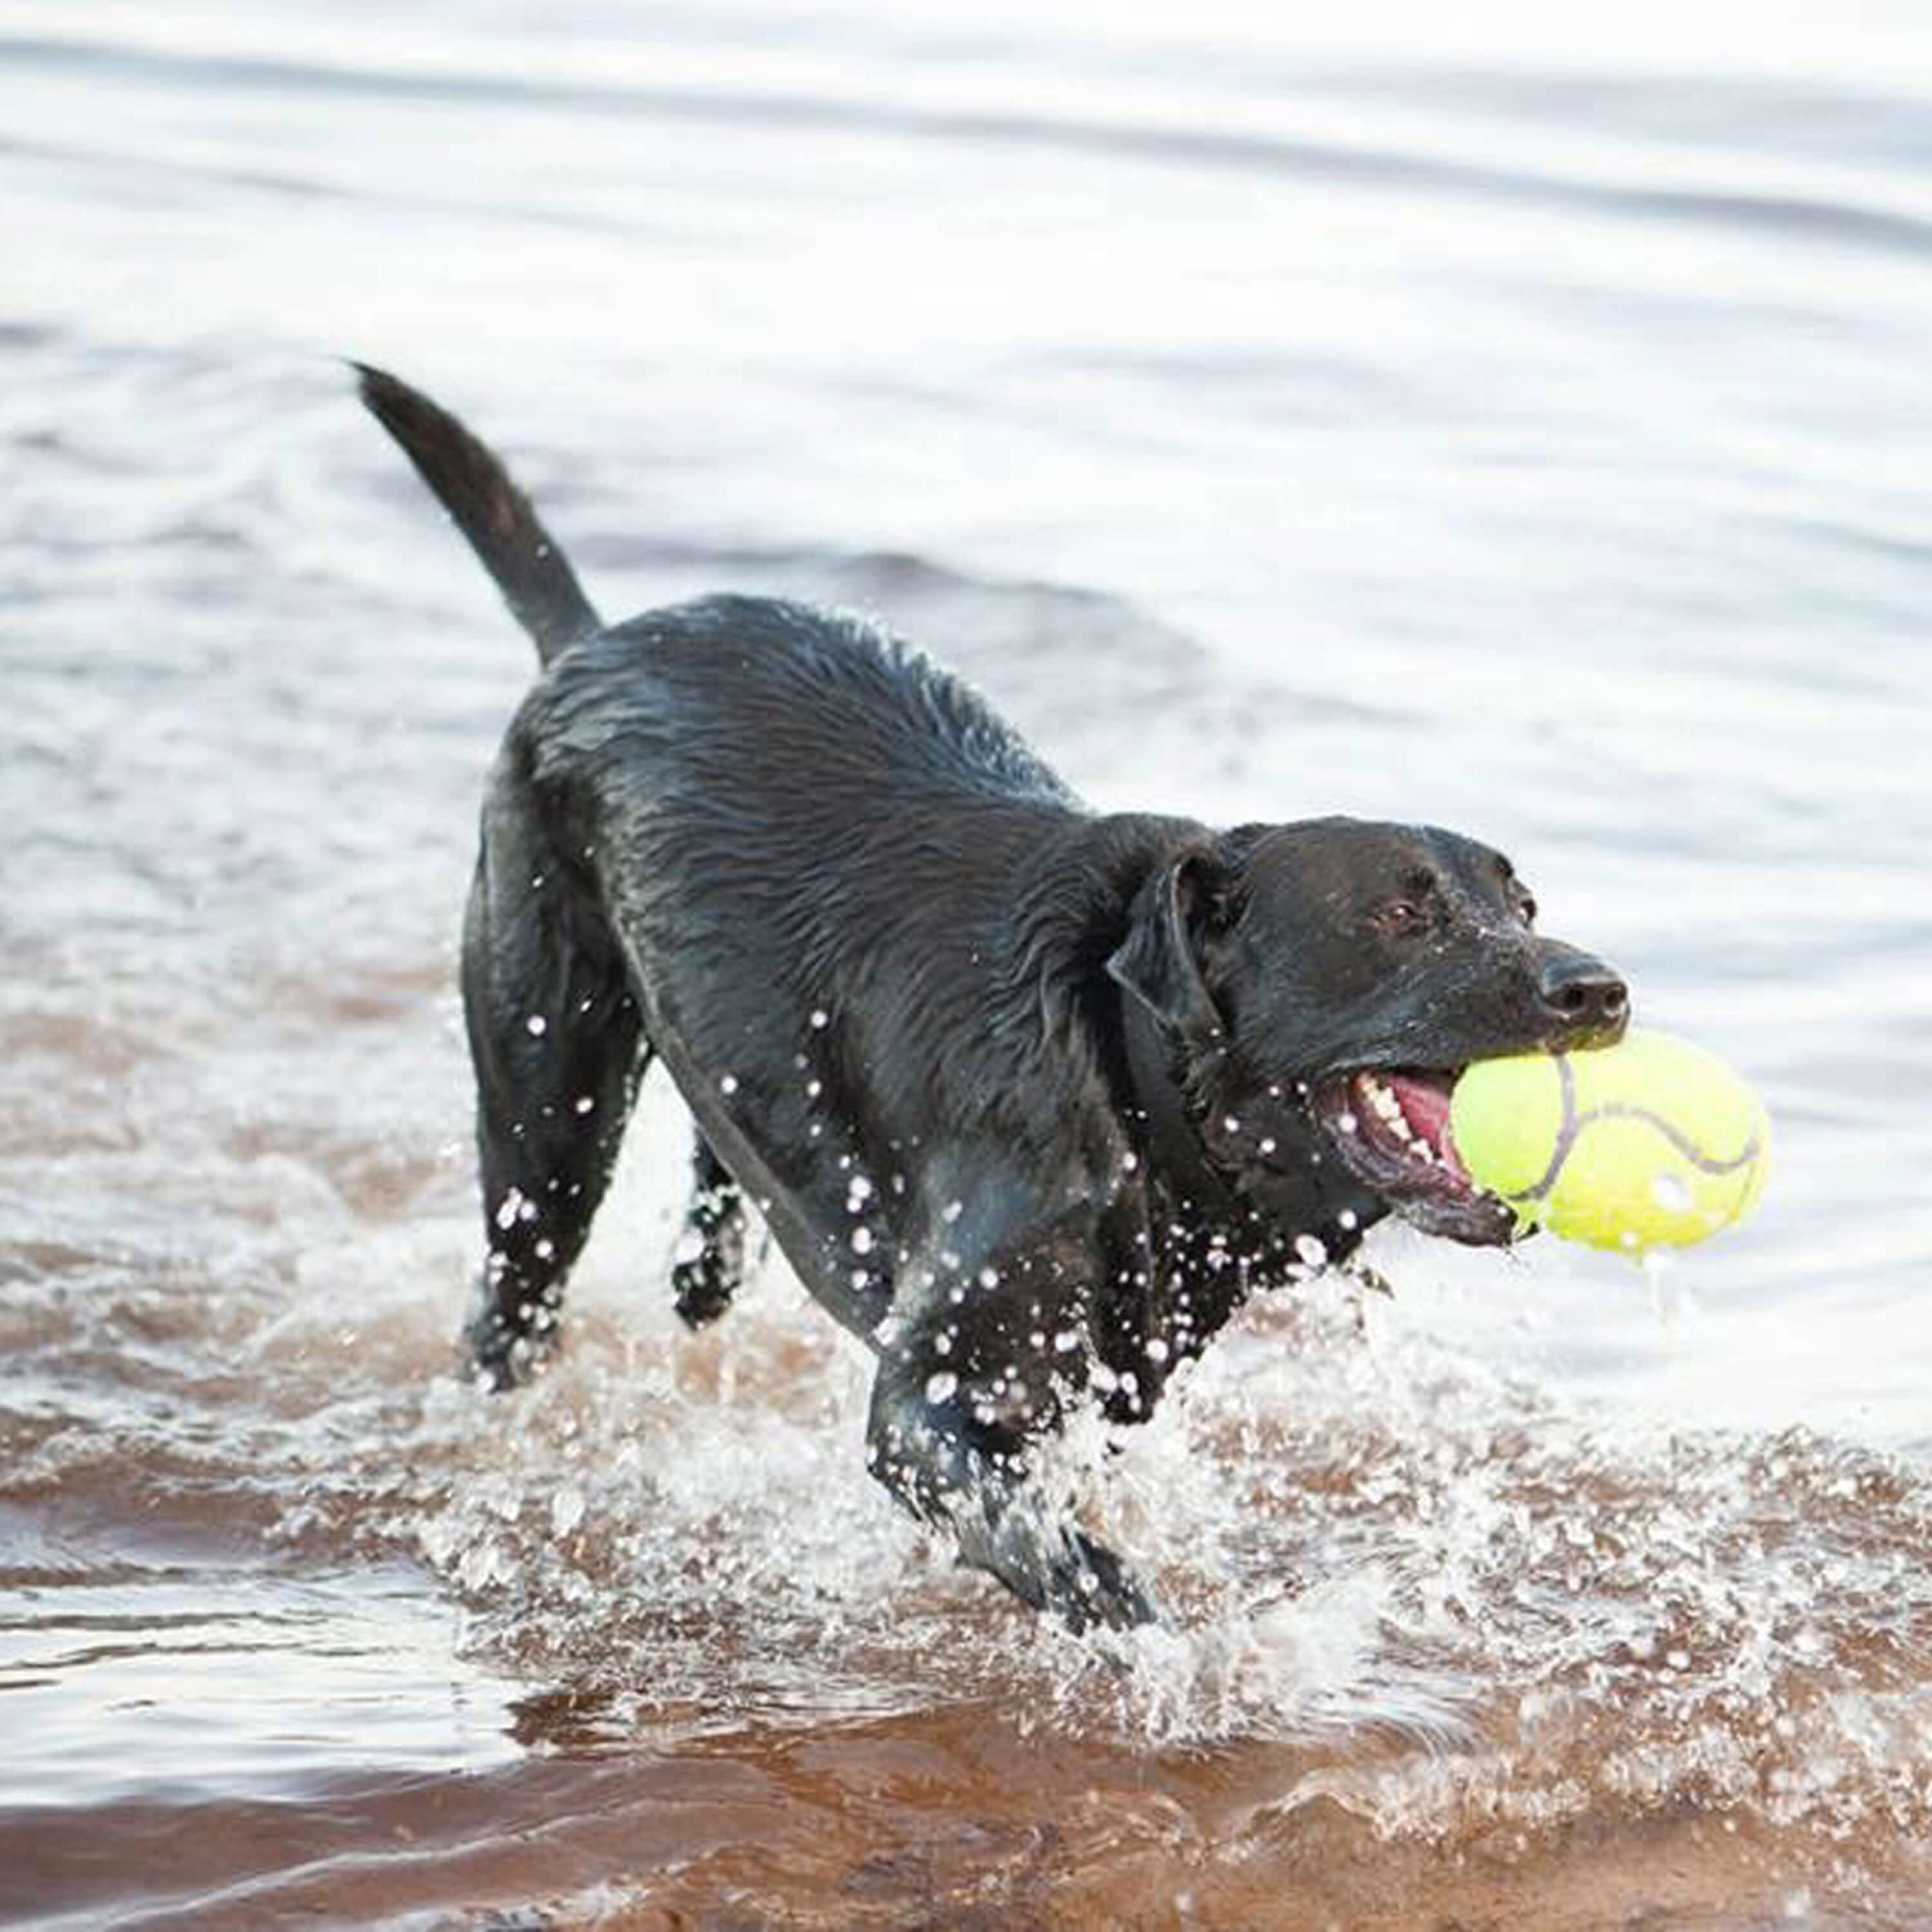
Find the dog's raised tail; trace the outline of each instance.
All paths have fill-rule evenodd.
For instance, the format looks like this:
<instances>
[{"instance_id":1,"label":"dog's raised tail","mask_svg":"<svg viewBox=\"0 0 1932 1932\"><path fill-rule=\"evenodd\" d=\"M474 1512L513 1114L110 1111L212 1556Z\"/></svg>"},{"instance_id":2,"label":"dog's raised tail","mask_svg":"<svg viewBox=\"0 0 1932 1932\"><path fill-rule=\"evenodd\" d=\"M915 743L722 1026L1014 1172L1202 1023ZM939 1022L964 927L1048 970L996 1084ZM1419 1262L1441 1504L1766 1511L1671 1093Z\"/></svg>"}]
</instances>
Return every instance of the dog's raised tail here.
<instances>
[{"instance_id":1,"label":"dog's raised tail","mask_svg":"<svg viewBox=\"0 0 1932 1932\"><path fill-rule=\"evenodd\" d=\"M354 362L362 400L404 451L487 568L518 620L530 634L545 664L569 645L602 628L601 619L584 594L570 565L500 460L455 418L424 395L385 370Z\"/></svg>"}]
</instances>

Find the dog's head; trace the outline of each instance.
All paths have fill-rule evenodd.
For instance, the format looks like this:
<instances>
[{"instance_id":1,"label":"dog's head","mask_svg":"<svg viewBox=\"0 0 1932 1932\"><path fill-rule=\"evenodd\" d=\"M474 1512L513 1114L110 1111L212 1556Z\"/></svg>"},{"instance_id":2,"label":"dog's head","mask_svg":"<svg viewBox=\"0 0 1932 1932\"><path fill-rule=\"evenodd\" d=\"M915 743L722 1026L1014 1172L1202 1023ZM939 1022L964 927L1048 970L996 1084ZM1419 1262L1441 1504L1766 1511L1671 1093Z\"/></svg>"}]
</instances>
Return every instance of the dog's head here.
<instances>
[{"instance_id":1,"label":"dog's head","mask_svg":"<svg viewBox=\"0 0 1932 1932\"><path fill-rule=\"evenodd\" d=\"M1242 828L1174 856L1144 886L1108 970L1168 1034L1202 1114L1210 1151L1259 1201L1333 1198L1336 1164L1380 1210L1393 1210L1428 1232L1474 1244L1507 1242L1516 1226L1512 1211L1472 1183L1448 1138L1450 1090L1470 1061L1529 1050L1610 1044L1623 1033L1629 1007L1624 982L1600 959L1534 931L1534 903L1507 859L1495 850L1443 830L1337 819ZM1268 1132L1240 1131L1242 1112Z\"/></svg>"}]
</instances>

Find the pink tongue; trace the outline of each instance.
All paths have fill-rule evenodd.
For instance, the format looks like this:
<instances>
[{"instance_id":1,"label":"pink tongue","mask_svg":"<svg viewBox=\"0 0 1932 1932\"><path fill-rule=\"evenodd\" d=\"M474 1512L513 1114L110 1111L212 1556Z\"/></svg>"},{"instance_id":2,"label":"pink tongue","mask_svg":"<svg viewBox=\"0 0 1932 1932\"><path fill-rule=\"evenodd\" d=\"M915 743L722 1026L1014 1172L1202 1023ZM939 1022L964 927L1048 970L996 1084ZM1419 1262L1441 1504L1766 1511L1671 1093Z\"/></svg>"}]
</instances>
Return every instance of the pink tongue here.
<instances>
[{"instance_id":1,"label":"pink tongue","mask_svg":"<svg viewBox=\"0 0 1932 1932\"><path fill-rule=\"evenodd\" d=\"M1395 1095L1412 1130L1460 1168L1448 1137L1448 1120L1451 1096L1447 1088L1408 1080L1399 1075L1388 1074L1382 1077Z\"/></svg>"}]
</instances>

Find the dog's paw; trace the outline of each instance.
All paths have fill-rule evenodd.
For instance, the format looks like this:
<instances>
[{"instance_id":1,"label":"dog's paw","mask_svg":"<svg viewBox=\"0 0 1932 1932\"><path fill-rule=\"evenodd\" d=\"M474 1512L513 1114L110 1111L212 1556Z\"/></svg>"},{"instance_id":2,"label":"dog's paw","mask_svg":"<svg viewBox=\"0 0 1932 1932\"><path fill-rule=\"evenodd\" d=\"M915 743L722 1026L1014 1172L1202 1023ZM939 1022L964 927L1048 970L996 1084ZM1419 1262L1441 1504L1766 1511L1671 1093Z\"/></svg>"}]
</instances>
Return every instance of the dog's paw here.
<instances>
[{"instance_id":1,"label":"dog's paw","mask_svg":"<svg viewBox=\"0 0 1932 1932\"><path fill-rule=\"evenodd\" d=\"M706 1240L698 1253L675 1262L670 1276L677 1314L687 1326L694 1329L715 1320L725 1312L740 1285L742 1273L742 1243Z\"/></svg>"},{"instance_id":2,"label":"dog's paw","mask_svg":"<svg viewBox=\"0 0 1932 1932\"><path fill-rule=\"evenodd\" d=\"M1153 1600L1119 1556L1076 1528L1045 1521L1031 1502L1016 1499L1002 1510L981 1548L974 1549L962 1538L969 1559L980 1562L1030 1604L1054 1616L1076 1636L1096 1627L1124 1630L1160 1621Z\"/></svg>"},{"instance_id":3,"label":"dog's paw","mask_svg":"<svg viewBox=\"0 0 1932 1932\"><path fill-rule=\"evenodd\" d=\"M523 1386L532 1378L554 1351L554 1325L533 1332L520 1331L504 1321L492 1308L480 1311L464 1328L460 1340L462 1371L474 1382L492 1392L502 1392Z\"/></svg>"},{"instance_id":4,"label":"dog's paw","mask_svg":"<svg viewBox=\"0 0 1932 1932\"><path fill-rule=\"evenodd\" d=\"M1054 1608L1077 1635L1090 1623L1114 1629L1128 1629L1160 1621L1152 1600L1117 1553L1076 1531L1067 1538L1074 1560L1067 1569Z\"/></svg>"}]
</instances>

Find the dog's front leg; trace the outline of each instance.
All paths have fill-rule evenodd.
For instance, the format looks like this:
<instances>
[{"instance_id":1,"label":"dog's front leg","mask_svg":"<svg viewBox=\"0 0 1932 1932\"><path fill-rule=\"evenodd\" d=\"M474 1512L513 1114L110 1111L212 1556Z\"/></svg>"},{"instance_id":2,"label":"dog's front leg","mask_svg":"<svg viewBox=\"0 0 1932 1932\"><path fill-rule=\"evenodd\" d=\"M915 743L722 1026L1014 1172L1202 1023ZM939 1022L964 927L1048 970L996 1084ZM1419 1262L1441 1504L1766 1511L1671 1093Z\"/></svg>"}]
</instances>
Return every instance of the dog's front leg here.
<instances>
[{"instance_id":1,"label":"dog's front leg","mask_svg":"<svg viewBox=\"0 0 1932 1932\"><path fill-rule=\"evenodd\" d=\"M1094 1264L1091 1251L1051 1239L978 1266L934 1274L928 1292L896 1314L880 1357L868 1424L868 1460L873 1473L913 1514L952 1533L967 1562L992 1573L1029 1605L1052 1612L1076 1634L1096 1624L1121 1628L1156 1620L1151 1600L1119 1556L1077 1528L1029 1472L1026 1445L1058 1425L1061 1393L1053 1339L1082 1316L1069 1285Z\"/></svg>"}]
</instances>

